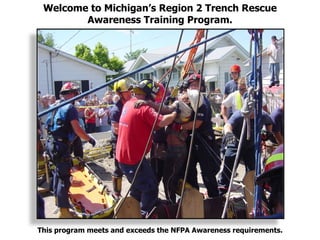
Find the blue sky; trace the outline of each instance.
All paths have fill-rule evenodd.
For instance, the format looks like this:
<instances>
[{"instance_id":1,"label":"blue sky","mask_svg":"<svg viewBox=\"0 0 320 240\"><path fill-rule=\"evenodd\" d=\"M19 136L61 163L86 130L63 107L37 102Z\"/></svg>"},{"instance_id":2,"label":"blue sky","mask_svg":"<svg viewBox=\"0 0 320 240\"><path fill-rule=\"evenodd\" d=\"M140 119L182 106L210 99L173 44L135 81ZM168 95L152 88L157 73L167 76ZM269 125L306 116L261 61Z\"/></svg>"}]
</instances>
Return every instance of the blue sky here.
<instances>
[{"instance_id":1,"label":"blue sky","mask_svg":"<svg viewBox=\"0 0 320 240\"><path fill-rule=\"evenodd\" d=\"M93 50L96 44L100 42L106 47L108 48L110 56L113 54L123 60L126 53L130 52L130 49L134 50L145 48L149 51L169 46L177 46L181 32L181 29L133 29L130 35L130 30L118 29L73 29L46 29L48 30L41 29L41 31L44 36L48 33L52 33L55 43L55 48L74 55L75 51L75 46L80 43L83 43ZM247 29L239 29L230 33L243 47L249 51L250 43L250 36L248 33ZM271 36L275 35L279 38L284 37L284 31L280 29L269 29L263 31L263 49L270 43ZM196 30L184 30L182 38L182 43L191 43L195 36ZM228 30L209 30L208 35L210 37L227 31Z\"/></svg>"}]
</instances>

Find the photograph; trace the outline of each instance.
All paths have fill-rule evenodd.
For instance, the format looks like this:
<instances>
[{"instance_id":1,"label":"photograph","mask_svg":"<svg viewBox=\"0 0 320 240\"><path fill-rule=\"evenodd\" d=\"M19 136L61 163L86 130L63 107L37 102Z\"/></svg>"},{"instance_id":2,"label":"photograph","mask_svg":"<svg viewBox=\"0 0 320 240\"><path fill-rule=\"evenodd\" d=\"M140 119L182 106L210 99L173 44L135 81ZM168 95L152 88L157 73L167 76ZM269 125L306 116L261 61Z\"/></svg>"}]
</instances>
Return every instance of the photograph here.
<instances>
[{"instance_id":1,"label":"photograph","mask_svg":"<svg viewBox=\"0 0 320 240\"><path fill-rule=\"evenodd\" d=\"M35 28L35 39L36 75L34 92L36 101L36 126L33 164L35 176L33 176L36 219L75 219L80 222L84 219L133 219L138 222L144 219L217 219L232 220L285 219L285 149L284 145L285 61L285 28L237 29L189 28L128 28L124 29L102 28L48 28Z\"/></svg>"}]
</instances>

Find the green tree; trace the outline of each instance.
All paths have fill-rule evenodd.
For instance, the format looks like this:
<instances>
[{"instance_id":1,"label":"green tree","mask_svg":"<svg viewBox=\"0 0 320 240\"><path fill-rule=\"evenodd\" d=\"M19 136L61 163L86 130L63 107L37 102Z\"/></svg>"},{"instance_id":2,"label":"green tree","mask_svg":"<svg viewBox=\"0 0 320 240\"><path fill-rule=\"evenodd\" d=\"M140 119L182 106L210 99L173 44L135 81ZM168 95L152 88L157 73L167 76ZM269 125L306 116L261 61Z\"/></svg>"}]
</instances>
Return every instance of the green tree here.
<instances>
[{"instance_id":1,"label":"green tree","mask_svg":"<svg viewBox=\"0 0 320 240\"><path fill-rule=\"evenodd\" d=\"M141 54L147 52L147 49L145 48L141 49L139 49L129 53L126 53L124 57L126 61L134 60L138 58Z\"/></svg>"},{"instance_id":2,"label":"green tree","mask_svg":"<svg viewBox=\"0 0 320 240\"><path fill-rule=\"evenodd\" d=\"M91 49L87 46L86 45L81 43L81 44L76 45L75 50L75 55L76 57L92 63L93 61L93 56L91 52Z\"/></svg>"},{"instance_id":3,"label":"green tree","mask_svg":"<svg viewBox=\"0 0 320 240\"><path fill-rule=\"evenodd\" d=\"M102 67L107 68L108 68L109 62L110 62L109 57L109 53L108 49L99 42L96 45L94 50L93 51L93 63Z\"/></svg>"},{"instance_id":4,"label":"green tree","mask_svg":"<svg viewBox=\"0 0 320 240\"><path fill-rule=\"evenodd\" d=\"M110 59L109 64L108 66L110 67L108 68L117 72L121 72L119 71L123 70L124 66L124 62L121 60L116 56L112 56Z\"/></svg>"},{"instance_id":5,"label":"green tree","mask_svg":"<svg viewBox=\"0 0 320 240\"><path fill-rule=\"evenodd\" d=\"M124 62L119 59L118 57L114 56L110 58L109 57L109 50L99 42L98 42L95 47L95 48L92 53L91 49L87 46L84 44L80 44L76 45L76 51L75 56L79 58L87 61L100 66L104 68L112 70L118 72L122 70L124 65Z\"/></svg>"},{"instance_id":6,"label":"green tree","mask_svg":"<svg viewBox=\"0 0 320 240\"><path fill-rule=\"evenodd\" d=\"M55 45L53 35L51 33L47 33L44 37L41 31L39 31L37 37L37 41L40 43L50 47L54 47Z\"/></svg>"}]
</instances>

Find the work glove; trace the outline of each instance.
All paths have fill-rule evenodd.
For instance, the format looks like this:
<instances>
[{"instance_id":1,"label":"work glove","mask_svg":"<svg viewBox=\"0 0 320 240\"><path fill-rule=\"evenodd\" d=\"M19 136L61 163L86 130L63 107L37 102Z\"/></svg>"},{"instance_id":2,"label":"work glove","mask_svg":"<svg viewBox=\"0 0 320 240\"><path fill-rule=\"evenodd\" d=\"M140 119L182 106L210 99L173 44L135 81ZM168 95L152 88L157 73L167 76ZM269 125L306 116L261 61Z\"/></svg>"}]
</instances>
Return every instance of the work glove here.
<instances>
[{"instance_id":1,"label":"work glove","mask_svg":"<svg viewBox=\"0 0 320 240\"><path fill-rule=\"evenodd\" d=\"M92 146L93 148L96 144L96 140L94 138L90 137L89 141L88 141Z\"/></svg>"}]
</instances>

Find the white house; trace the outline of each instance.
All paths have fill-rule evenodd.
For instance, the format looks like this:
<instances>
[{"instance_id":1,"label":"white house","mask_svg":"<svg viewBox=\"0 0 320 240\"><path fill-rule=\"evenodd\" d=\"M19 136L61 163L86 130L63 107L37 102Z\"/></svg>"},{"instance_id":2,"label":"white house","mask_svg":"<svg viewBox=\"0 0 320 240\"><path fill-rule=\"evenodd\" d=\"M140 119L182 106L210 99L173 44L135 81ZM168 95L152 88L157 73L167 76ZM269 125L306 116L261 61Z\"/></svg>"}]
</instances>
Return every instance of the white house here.
<instances>
[{"instance_id":1,"label":"white house","mask_svg":"<svg viewBox=\"0 0 320 240\"><path fill-rule=\"evenodd\" d=\"M77 83L80 87L82 92L101 86L106 83L106 76L116 75L116 72L106 69L78 58L65 52L47 46L42 44L38 43L37 62L37 90L41 92L41 94L54 94L58 99L61 86L66 82L71 81ZM106 88L103 88L94 93L100 98L105 94Z\"/></svg>"},{"instance_id":2,"label":"white house","mask_svg":"<svg viewBox=\"0 0 320 240\"><path fill-rule=\"evenodd\" d=\"M224 89L224 85L230 78L230 67L234 64L238 64L241 68L244 75L250 70L245 64L248 59L249 55L248 51L241 46L231 35L227 34L207 43L205 55L204 75L207 87L207 92L212 91L217 88ZM169 75L168 73L173 64L174 57L149 67L131 77L135 78L138 81L147 78L168 82ZM176 52L176 46L172 46L141 54L135 62L130 66L129 72L138 69L162 59ZM176 57L176 63L168 86L175 86L179 83L182 69L188 57L189 51L185 52ZM194 67L197 72L202 69L202 62L205 46L203 44L199 46L194 59ZM189 44L183 44L180 47L180 51L190 46L190 42Z\"/></svg>"}]
</instances>

